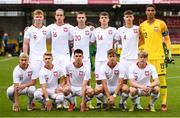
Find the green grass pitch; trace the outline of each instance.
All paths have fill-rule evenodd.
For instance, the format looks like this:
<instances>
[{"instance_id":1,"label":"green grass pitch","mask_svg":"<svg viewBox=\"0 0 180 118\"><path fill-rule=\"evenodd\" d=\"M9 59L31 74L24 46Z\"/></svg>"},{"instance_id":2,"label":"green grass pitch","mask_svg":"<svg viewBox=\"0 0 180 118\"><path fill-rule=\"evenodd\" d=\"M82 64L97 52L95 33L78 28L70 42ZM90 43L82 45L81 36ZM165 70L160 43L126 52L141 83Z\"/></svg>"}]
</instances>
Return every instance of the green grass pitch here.
<instances>
[{"instance_id":1,"label":"green grass pitch","mask_svg":"<svg viewBox=\"0 0 180 118\"><path fill-rule=\"evenodd\" d=\"M161 105L161 99L158 100L155 105L157 112L154 113L143 111L128 112L128 111L124 112L120 111L117 106L117 108L106 112L102 110L100 112L96 109L91 110L83 113L79 112L79 108L72 112L68 112L64 109L60 110L54 110L50 112L42 111L39 110L39 105L41 105L37 103L37 109L33 111L29 112L26 109L26 102L27 98L22 96L21 98L20 96L20 103L21 111L17 113L13 112L12 110L12 106L11 102L7 99L6 94L6 90L11 84L12 86L12 72L14 68L18 63L18 59L17 57L13 57L9 58L0 57L0 117L180 117L180 57L176 56L178 57L174 57L175 61L175 64L169 65L167 69L167 73L168 93L168 99L167 101L168 111L164 113L160 111ZM141 97L141 103L143 107L146 107L148 103L149 98L145 97ZM131 106L131 102L128 98L127 104L128 108ZM119 97L118 99L117 97L116 105L118 106ZM93 105L95 105L95 99L93 99ZM39 84L38 81L37 84ZM79 98L78 101L79 103Z\"/></svg>"}]
</instances>

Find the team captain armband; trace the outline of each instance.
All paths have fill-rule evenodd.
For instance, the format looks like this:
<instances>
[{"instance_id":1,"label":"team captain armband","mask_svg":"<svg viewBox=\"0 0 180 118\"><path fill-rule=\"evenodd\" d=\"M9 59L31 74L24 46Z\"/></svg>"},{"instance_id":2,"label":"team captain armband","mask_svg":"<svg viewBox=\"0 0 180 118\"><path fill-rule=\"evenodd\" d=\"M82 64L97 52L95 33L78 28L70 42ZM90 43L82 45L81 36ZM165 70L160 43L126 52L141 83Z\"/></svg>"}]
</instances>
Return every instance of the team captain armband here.
<instances>
[{"instance_id":1,"label":"team captain armband","mask_svg":"<svg viewBox=\"0 0 180 118\"><path fill-rule=\"evenodd\" d=\"M165 36L169 35L168 29L167 31L162 32L162 35Z\"/></svg>"}]
</instances>

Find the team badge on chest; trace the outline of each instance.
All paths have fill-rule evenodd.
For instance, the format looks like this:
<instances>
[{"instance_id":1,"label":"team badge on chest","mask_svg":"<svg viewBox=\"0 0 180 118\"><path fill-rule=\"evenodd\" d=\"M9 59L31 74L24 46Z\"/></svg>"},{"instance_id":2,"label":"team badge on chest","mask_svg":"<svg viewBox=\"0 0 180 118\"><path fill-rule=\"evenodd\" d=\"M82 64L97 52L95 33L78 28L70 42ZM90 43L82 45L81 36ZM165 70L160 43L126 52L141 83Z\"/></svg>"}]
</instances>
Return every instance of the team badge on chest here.
<instances>
[{"instance_id":1,"label":"team badge on chest","mask_svg":"<svg viewBox=\"0 0 180 118\"><path fill-rule=\"evenodd\" d=\"M58 77L58 72L56 71L53 72L54 77Z\"/></svg>"},{"instance_id":2,"label":"team badge on chest","mask_svg":"<svg viewBox=\"0 0 180 118\"><path fill-rule=\"evenodd\" d=\"M158 27L154 27L154 31L157 32L158 32Z\"/></svg>"},{"instance_id":3,"label":"team badge on chest","mask_svg":"<svg viewBox=\"0 0 180 118\"><path fill-rule=\"evenodd\" d=\"M32 71L28 71L28 77L31 77L32 75Z\"/></svg>"},{"instance_id":4,"label":"team badge on chest","mask_svg":"<svg viewBox=\"0 0 180 118\"><path fill-rule=\"evenodd\" d=\"M68 32L68 28L66 27L64 27L64 32Z\"/></svg>"},{"instance_id":5,"label":"team badge on chest","mask_svg":"<svg viewBox=\"0 0 180 118\"><path fill-rule=\"evenodd\" d=\"M37 37L37 36L35 33L33 37L34 39L35 41Z\"/></svg>"},{"instance_id":6,"label":"team badge on chest","mask_svg":"<svg viewBox=\"0 0 180 118\"><path fill-rule=\"evenodd\" d=\"M133 29L134 33L138 33L138 30L137 29Z\"/></svg>"},{"instance_id":7,"label":"team badge on chest","mask_svg":"<svg viewBox=\"0 0 180 118\"><path fill-rule=\"evenodd\" d=\"M23 75L20 75L19 78L21 80L23 80Z\"/></svg>"},{"instance_id":8,"label":"team badge on chest","mask_svg":"<svg viewBox=\"0 0 180 118\"><path fill-rule=\"evenodd\" d=\"M79 76L82 77L84 76L84 72L83 71L79 71Z\"/></svg>"},{"instance_id":9,"label":"team badge on chest","mask_svg":"<svg viewBox=\"0 0 180 118\"><path fill-rule=\"evenodd\" d=\"M42 31L43 35L46 35L46 31L42 30L44 31Z\"/></svg>"},{"instance_id":10,"label":"team badge on chest","mask_svg":"<svg viewBox=\"0 0 180 118\"><path fill-rule=\"evenodd\" d=\"M119 70L114 70L114 74L117 75L119 75Z\"/></svg>"},{"instance_id":11,"label":"team badge on chest","mask_svg":"<svg viewBox=\"0 0 180 118\"><path fill-rule=\"evenodd\" d=\"M89 31L85 31L85 35L89 35Z\"/></svg>"},{"instance_id":12,"label":"team badge on chest","mask_svg":"<svg viewBox=\"0 0 180 118\"><path fill-rule=\"evenodd\" d=\"M111 35L112 35L112 30L108 30L108 34Z\"/></svg>"},{"instance_id":13,"label":"team badge on chest","mask_svg":"<svg viewBox=\"0 0 180 118\"><path fill-rule=\"evenodd\" d=\"M145 76L150 76L150 72L149 71L145 71Z\"/></svg>"}]
</instances>

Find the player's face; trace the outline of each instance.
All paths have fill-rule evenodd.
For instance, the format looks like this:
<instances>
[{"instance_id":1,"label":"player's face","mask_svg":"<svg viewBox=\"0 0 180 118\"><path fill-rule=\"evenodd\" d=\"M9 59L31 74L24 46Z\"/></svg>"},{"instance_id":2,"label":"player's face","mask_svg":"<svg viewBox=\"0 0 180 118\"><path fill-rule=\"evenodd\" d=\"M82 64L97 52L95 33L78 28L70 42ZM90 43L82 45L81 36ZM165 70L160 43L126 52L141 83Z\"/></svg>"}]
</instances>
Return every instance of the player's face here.
<instances>
[{"instance_id":1,"label":"player's face","mask_svg":"<svg viewBox=\"0 0 180 118\"><path fill-rule=\"evenodd\" d=\"M107 16L103 16L101 15L99 19L100 23L106 25L107 25L109 21L109 17Z\"/></svg>"},{"instance_id":2,"label":"player's face","mask_svg":"<svg viewBox=\"0 0 180 118\"><path fill-rule=\"evenodd\" d=\"M45 55L44 57L44 61L45 65L51 65L53 60L52 57L53 56L49 56Z\"/></svg>"},{"instance_id":3,"label":"player's face","mask_svg":"<svg viewBox=\"0 0 180 118\"><path fill-rule=\"evenodd\" d=\"M28 64L29 60L30 59L26 58L21 57L19 60L20 66L24 68L26 68Z\"/></svg>"},{"instance_id":4,"label":"player's face","mask_svg":"<svg viewBox=\"0 0 180 118\"><path fill-rule=\"evenodd\" d=\"M75 52L74 57L75 62L82 63L83 55L80 53L76 53Z\"/></svg>"},{"instance_id":5,"label":"player's face","mask_svg":"<svg viewBox=\"0 0 180 118\"><path fill-rule=\"evenodd\" d=\"M44 16L41 14L36 14L36 16L35 14L33 18L35 23L36 24L42 24L44 19Z\"/></svg>"},{"instance_id":6,"label":"player's face","mask_svg":"<svg viewBox=\"0 0 180 118\"><path fill-rule=\"evenodd\" d=\"M79 25L80 24L85 24L85 23L87 19L85 15L86 14L78 14L76 19Z\"/></svg>"},{"instance_id":7,"label":"player's face","mask_svg":"<svg viewBox=\"0 0 180 118\"><path fill-rule=\"evenodd\" d=\"M117 56L113 54L109 54L111 55L108 55L108 58L109 62L108 63L113 66L114 65L117 63Z\"/></svg>"},{"instance_id":8,"label":"player's face","mask_svg":"<svg viewBox=\"0 0 180 118\"><path fill-rule=\"evenodd\" d=\"M125 15L124 18L125 24L132 24L134 19L134 16L132 15Z\"/></svg>"},{"instance_id":9,"label":"player's face","mask_svg":"<svg viewBox=\"0 0 180 118\"><path fill-rule=\"evenodd\" d=\"M155 16L156 12L154 8L152 7L148 7L146 10L147 19L148 18L153 19Z\"/></svg>"},{"instance_id":10,"label":"player's face","mask_svg":"<svg viewBox=\"0 0 180 118\"><path fill-rule=\"evenodd\" d=\"M139 56L138 59L138 65L143 68L146 66L147 62L147 58L146 58L143 56Z\"/></svg>"},{"instance_id":11,"label":"player's face","mask_svg":"<svg viewBox=\"0 0 180 118\"><path fill-rule=\"evenodd\" d=\"M64 22L64 17L65 19L64 12L62 11L56 11L55 18L57 22Z\"/></svg>"}]
</instances>

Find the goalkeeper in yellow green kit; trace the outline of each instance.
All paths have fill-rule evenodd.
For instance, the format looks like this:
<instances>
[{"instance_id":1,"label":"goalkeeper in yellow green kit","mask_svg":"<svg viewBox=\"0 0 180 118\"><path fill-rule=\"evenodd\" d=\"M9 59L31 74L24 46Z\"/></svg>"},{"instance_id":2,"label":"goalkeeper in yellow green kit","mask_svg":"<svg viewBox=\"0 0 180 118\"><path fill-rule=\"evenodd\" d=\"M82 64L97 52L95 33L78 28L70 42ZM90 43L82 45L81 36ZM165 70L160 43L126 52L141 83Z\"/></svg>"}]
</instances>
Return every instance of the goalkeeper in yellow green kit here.
<instances>
[{"instance_id":1,"label":"goalkeeper in yellow green kit","mask_svg":"<svg viewBox=\"0 0 180 118\"><path fill-rule=\"evenodd\" d=\"M147 53L148 51L148 61L155 66L158 73L158 76L160 81L160 85L161 89L160 90L162 101L162 105L161 109L163 112L167 111L166 103L167 99L167 91L166 74L166 68L164 62L165 56L163 48L163 39L165 43L169 52L169 53L168 57L170 61L172 59L171 56L170 50L171 44L168 30L166 25L164 21L160 20L155 18L156 11L156 7L153 5L147 5L146 7L146 11L145 11L147 18L147 20L140 24L140 28L141 42L142 45L144 42L144 49Z\"/></svg>"}]
</instances>

